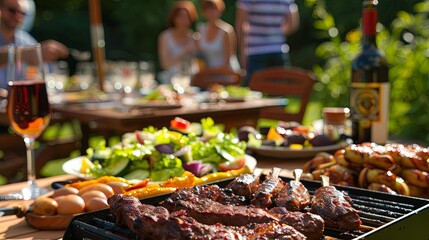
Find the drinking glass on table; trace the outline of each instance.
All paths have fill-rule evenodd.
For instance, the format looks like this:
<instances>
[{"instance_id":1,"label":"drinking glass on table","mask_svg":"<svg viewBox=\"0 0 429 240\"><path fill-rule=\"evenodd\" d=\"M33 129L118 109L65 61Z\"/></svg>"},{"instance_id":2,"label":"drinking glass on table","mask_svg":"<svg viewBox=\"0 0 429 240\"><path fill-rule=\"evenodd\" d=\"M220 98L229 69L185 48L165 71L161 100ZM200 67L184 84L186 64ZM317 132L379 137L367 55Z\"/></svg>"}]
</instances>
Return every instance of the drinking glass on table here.
<instances>
[{"instance_id":1,"label":"drinking glass on table","mask_svg":"<svg viewBox=\"0 0 429 240\"><path fill-rule=\"evenodd\" d=\"M77 81L80 89L83 90L87 90L92 86L94 85L95 68L93 63L91 62L78 62L76 65L76 71Z\"/></svg>"},{"instance_id":2,"label":"drinking glass on table","mask_svg":"<svg viewBox=\"0 0 429 240\"><path fill-rule=\"evenodd\" d=\"M65 61L59 61L54 63L46 64L46 84L50 101L54 103L57 102L61 102L62 98L62 93L64 92L69 79L69 72L68 63Z\"/></svg>"},{"instance_id":3,"label":"drinking glass on table","mask_svg":"<svg viewBox=\"0 0 429 240\"><path fill-rule=\"evenodd\" d=\"M35 139L40 136L49 123L51 111L48 99L47 91L45 83L45 75L40 43L35 45L23 46L13 45L9 47L8 55L7 78L10 88L8 96L7 113L11 127L17 134L23 137L27 151L27 173L28 185L22 191L23 199L34 199L47 191L36 185L35 153L34 148Z\"/></svg>"},{"instance_id":4,"label":"drinking glass on table","mask_svg":"<svg viewBox=\"0 0 429 240\"><path fill-rule=\"evenodd\" d=\"M108 65L108 72L106 78L106 90L109 92L120 92L120 100L123 106L121 110L126 111L128 110L123 101L125 97L133 92L135 88L138 83L138 67L137 62L127 62L122 61L118 62L110 62Z\"/></svg>"}]
</instances>

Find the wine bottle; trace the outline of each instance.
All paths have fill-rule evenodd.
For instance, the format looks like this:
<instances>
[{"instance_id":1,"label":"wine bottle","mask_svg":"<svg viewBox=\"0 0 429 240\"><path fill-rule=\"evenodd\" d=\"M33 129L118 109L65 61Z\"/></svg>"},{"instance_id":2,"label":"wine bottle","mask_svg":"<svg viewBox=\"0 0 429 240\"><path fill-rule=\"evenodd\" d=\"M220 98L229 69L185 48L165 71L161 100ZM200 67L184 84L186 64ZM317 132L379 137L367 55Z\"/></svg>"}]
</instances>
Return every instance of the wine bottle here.
<instances>
[{"instance_id":1,"label":"wine bottle","mask_svg":"<svg viewBox=\"0 0 429 240\"><path fill-rule=\"evenodd\" d=\"M352 62L352 73L350 89L350 115L352 122L352 138L355 143L372 142L383 144L387 141L388 135L388 116L390 87L388 75L389 68L388 63L385 57L378 48L376 42L376 26L378 22L377 0L363 1L362 16L362 49Z\"/></svg>"}]
</instances>

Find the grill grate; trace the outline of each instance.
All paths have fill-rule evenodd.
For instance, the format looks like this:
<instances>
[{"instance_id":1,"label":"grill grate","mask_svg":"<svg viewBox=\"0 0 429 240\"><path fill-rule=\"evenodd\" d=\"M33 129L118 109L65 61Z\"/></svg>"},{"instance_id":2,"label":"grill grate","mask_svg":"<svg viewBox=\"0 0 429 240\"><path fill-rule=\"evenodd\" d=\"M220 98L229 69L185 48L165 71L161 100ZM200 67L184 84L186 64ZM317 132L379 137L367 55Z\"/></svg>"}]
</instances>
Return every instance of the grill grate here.
<instances>
[{"instance_id":1,"label":"grill grate","mask_svg":"<svg viewBox=\"0 0 429 240\"><path fill-rule=\"evenodd\" d=\"M329 239L376 239L387 238L398 239L402 236L408 238L413 237L413 239L429 239L429 234L426 230L425 222L429 219L429 200L425 199L395 195L378 192L357 188L336 186L338 190L341 190L348 194L353 200L353 206L358 212L363 224L362 228L356 231L342 233L331 229L325 229L324 235ZM115 225L113 217L108 209L79 215L75 217L68 227L63 238L64 240L73 239L135 239L134 235L129 229ZM303 180L301 181L308 189L311 195L321 186L320 182ZM155 205L165 199L166 195L141 200L142 203ZM225 187L231 180L226 180L215 183L221 187ZM286 181L292 180L289 178L282 178Z\"/></svg>"}]
</instances>

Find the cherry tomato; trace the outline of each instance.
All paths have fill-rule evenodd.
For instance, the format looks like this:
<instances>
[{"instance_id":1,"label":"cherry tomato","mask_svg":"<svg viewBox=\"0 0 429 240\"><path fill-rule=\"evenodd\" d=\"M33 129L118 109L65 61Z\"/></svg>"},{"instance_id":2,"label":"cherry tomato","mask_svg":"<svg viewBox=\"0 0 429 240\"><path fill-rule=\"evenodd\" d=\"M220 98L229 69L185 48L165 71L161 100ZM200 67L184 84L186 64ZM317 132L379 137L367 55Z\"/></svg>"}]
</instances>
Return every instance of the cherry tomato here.
<instances>
[{"instance_id":1,"label":"cherry tomato","mask_svg":"<svg viewBox=\"0 0 429 240\"><path fill-rule=\"evenodd\" d=\"M237 170L243 168L246 162L245 158L244 157L240 157L232 161L228 161L221 163L218 164L219 171L220 170L224 172L231 170Z\"/></svg>"},{"instance_id":2,"label":"cherry tomato","mask_svg":"<svg viewBox=\"0 0 429 240\"><path fill-rule=\"evenodd\" d=\"M184 119L179 117L175 117L170 123L170 126L175 129L179 129L184 130L190 127L190 122Z\"/></svg>"},{"instance_id":3,"label":"cherry tomato","mask_svg":"<svg viewBox=\"0 0 429 240\"><path fill-rule=\"evenodd\" d=\"M135 131L135 136L138 142L138 143L143 144L144 144L144 140L142 135L140 131Z\"/></svg>"}]
</instances>

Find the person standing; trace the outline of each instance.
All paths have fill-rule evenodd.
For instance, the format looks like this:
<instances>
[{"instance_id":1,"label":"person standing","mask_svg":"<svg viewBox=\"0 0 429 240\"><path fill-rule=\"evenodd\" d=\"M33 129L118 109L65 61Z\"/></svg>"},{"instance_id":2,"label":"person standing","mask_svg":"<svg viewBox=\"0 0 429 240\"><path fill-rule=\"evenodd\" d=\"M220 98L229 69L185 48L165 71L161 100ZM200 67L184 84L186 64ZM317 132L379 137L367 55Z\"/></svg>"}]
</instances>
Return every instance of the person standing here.
<instances>
[{"instance_id":1,"label":"person standing","mask_svg":"<svg viewBox=\"0 0 429 240\"><path fill-rule=\"evenodd\" d=\"M289 47L286 42L286 38L296 31L300 25L298 8L294 0L237 0L237 7L235 28L236 28L241 66L246 70L246 75L242 86L248 86L252 73L270 66L291 66L289 55Z\"/></svg>"},{"instance_id":2,"label":"person standing","mask_svg":"<svg viewBox=\"0 0 429 240\"><path fill-rule=\"evenodd\" d=\"M0 77L0 88L8 89L5 66L7 62L7 49L10 44L23 45L33 45L38 42L28 33L18 28L23 23L26 13L24 7L23 0L0 0ZM69 52L67 47L60 43L54 40L46 40L41 43L43 59L46 62L51 62L68 57Z\"/></svg>"},{"instance_id":3,"label":"person standing","mask_svg":"<svg viewBox=\"0 0 429 240\"><path fill-rule=\"evenodd\" d=\"M192 27L197 19L197 12L194 5L191 1L177 1L171 8L168 17L168 28L161 33L158 38L158 50L160 66L164 71L162 72L160 77L163 82L168 83L171 81L171 77L175 74L181 74L185 71L189 74L195 73L194 60L197 52L197 48Z\"/></svg>"},{"instance_id":4,"label":"person standing","mask_svg":"<svg viewBox=\"0 0 429 240\"><path fill-rule=\"evenodd\" d=\"M201 5L202 12L206 20L206 23L200 25L198 29L200 34L200 38L198 42L198 46L205 63L205 68L215 68L226 67L238 72L241 69L236 55L237 45L235 32L233 26L220 19L225 7L223 0L202 0Z\"/></svg>"}]
</instances>

